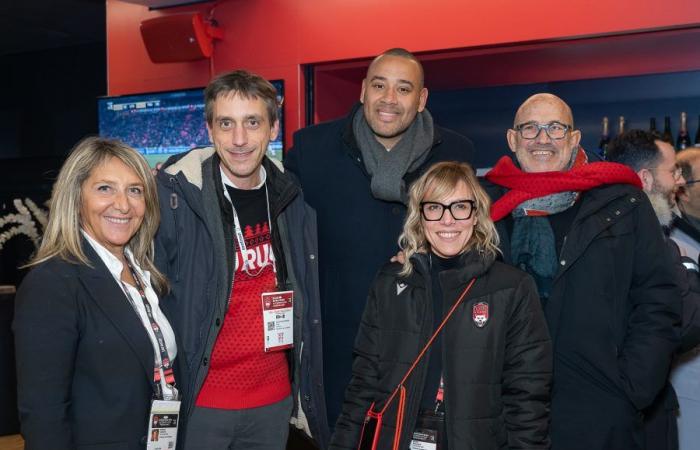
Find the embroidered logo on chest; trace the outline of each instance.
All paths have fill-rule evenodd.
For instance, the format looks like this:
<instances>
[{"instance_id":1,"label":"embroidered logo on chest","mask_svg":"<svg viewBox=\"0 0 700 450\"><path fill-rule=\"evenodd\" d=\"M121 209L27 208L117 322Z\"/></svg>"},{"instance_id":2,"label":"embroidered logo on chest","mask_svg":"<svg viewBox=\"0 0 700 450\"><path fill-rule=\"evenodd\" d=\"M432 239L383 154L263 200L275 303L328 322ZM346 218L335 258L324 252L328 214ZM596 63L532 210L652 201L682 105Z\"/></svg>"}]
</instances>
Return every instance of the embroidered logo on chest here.
<instances>
[{"instance_id":1,"label":"embroidered logo on chest","mask_svg":"<svg viewBox=\"0 0 700 450\"><path fill-rule=\"evenodd\" d=\"M474 323L477 327L482 328L485 326L489 319L489 304L486 302L478 302L472 306L472 319Z\"/></svg>"}]
</instances>

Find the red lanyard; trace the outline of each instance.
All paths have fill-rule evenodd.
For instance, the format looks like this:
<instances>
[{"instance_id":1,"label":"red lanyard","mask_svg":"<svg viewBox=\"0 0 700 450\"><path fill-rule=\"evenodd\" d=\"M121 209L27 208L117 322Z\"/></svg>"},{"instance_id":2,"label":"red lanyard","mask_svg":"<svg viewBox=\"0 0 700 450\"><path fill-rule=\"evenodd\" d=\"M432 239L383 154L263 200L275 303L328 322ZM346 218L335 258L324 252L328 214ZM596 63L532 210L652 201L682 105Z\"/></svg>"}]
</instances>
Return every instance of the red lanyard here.
<instances>
[{"instance_id":1,"label":"red lanyard","mask_svg":"<svg viewBox=\"0 0 700 450\"><path fill-rule=\"evenodd\" d=\"M155 393L157 399L163 399L163 393L160 383L162 370L165 381L167 385L175 386L175 380L171 362L168 353L163 334L153 315L151 306L147 300L143 286L134 268L127 258L125 258L128 267L134 279L138 291L143 302L146 313L157 342L160 355L160 364L155 364L154 371ZM133 302L127 288L125 290L134 307Z\"/></svg>"}]
</instances>

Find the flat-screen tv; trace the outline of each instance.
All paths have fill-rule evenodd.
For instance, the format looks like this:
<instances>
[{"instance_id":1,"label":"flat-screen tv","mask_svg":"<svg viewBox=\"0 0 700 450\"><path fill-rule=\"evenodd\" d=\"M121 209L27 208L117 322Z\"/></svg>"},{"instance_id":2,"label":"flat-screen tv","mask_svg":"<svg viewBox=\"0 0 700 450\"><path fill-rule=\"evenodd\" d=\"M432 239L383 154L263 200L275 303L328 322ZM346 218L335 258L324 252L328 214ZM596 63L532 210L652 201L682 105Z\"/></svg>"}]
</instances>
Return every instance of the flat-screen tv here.
<instances>
[{"instance_id":1,"label":"flat-screen tv","mask_svg":"<svg viewBox=\"0 0 700 450\"><path fill-rule=\"evenodd\" d=\"M203 88L175 91L139 94L113 97L105 97L98 99L99 134L103 137L118 139L133 147L145 156L150 165L154 168L157 163L165 161L171 155L199 147L211 145L207 132L204 108ZM283 108L279 108L280 131L276 140L269 142L267 153L271 157L281 161L283 157L283 143L284 129ZM270 81L278 91L278 103L282 104L284 93L283 80Z\"/></svg>"}]
</instances>

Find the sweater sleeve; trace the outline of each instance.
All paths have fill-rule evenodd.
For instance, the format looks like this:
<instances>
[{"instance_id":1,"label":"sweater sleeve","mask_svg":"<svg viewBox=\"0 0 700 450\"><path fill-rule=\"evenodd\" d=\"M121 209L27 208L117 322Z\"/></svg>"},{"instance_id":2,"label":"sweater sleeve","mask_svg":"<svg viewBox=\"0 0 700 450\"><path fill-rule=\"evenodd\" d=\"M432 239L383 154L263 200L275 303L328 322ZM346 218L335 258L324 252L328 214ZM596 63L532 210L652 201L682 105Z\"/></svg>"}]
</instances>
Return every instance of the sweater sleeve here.
<instances>
[{"instance_id":1,"label":"sweater sleeve","mask_svg":"<svg viewBox=\"0 0 700 450\"><path fill-rule=\"evenodd\" d=\"M505 364L503 373L502 390L506 424L510 449L548 449L550 444L549 437L549 419L550 391L552 376L552 346L534 280L529 276L524 276L514 293L515 305L507 326L505 357Z\"/></svg>"}]
</instances>

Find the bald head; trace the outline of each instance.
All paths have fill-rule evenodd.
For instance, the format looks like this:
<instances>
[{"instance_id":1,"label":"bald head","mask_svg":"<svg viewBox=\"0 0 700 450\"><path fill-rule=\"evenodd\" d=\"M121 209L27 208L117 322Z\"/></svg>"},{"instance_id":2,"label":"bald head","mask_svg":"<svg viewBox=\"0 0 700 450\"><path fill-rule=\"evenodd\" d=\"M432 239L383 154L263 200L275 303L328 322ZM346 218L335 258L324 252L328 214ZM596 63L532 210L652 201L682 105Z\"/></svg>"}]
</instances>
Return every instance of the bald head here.
<instances>
[{"instance_id":1,"label":"bald head","mask_svg":"<svg viewBox=\"0 0 700 450\"><path fill-rule=\"evenodd\" d=\"M372 71L378 62L383 59L394 59L390 57L402 58L411 62L411 65L415 65L418 74L419 84L418 88L421 89L424 85L424 71L421 62L412 53L405 49L401 48L392 48L375 57L368 68L368 74Z\"/></svg>"},{"instance_id":2,"label":"bald head","mask_svg":"<svg viewBox=\"0 0 700 450\"><path fill-rule=\"evenodd\" d=\"M567 104L557 96L546 93L541 93L529 97L518 109L515 116L513 128L507 131L507 138L510 149L514 152L517 159L523 170L527 172L541 172L564 171L571 167L574 157L574 152L578 147L580 140L580 131L573 129L573 116L571 110ZM556 122L567 127L565 135L554 139L549 136L547 127ZM520 127L525 124L535 125L539 127L534 138L530 136L523 137Z\"/></svg>"},{"instance_id":3,"label":"bald head","mask_svg":"<svg viewBox=\"0 0 700 450\"><path fill-rule=\"evenodd\" d=\"M573 115L570 107L560 98L555 95L548 93L538 93L528 98L517 110L514 120L514 126L526 122L525 118L531 116L533 111L542 110L547 110L558 116L557 121L574 126ZM545 119L538 120L541 123L546 123L550 121Z\"/></svg>"}]
</instances>

